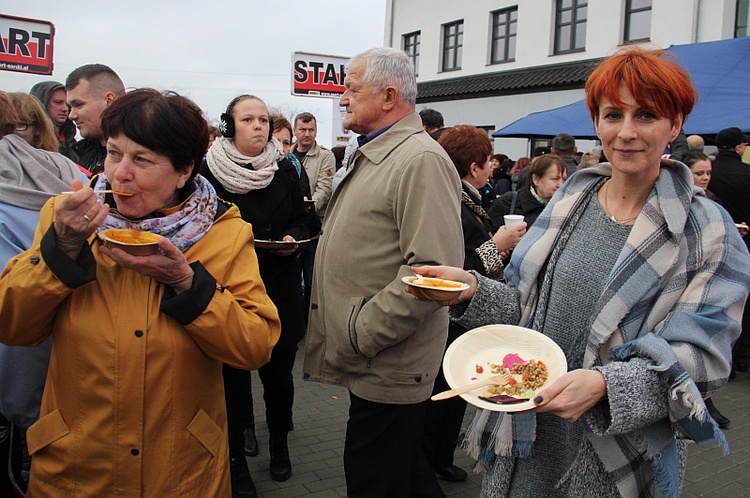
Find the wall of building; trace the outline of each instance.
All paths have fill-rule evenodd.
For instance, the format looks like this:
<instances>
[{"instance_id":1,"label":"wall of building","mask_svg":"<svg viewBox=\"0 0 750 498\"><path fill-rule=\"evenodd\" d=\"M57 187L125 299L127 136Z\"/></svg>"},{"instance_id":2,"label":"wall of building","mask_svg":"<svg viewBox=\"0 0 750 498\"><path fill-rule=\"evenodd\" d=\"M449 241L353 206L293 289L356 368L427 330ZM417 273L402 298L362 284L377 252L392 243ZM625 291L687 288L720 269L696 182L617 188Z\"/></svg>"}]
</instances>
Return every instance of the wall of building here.
<instances>
[{"instance_id":1,"label":"wall of building","mask_svg":"<svg viewBox=\"0 0 750 498\"><path fill-rule=\"evenodd\" d=\"M625 0L588 0L586 48L581 52L553 56L554 45L555 0L474 0L459 2L452 0L388 0L386 12L385 45L401 48L403 34L421 31L418 81L423 82L582 60L595 59L609 55L621 46L624 34L624 20ZM719 40L733 37L735 9L735 0L653 0L651 24L651 46L666 48L672 45ZM471 124L499 129L530 113L559 107L583 98L583 90L569 90L418 104L417 110L427 107L439 110L444 116L446 125ZM491 11L518 6L516 61L490 65ZM442 25L462 19L464 23L462 63L460 70L441 72ZM527 139L494 139L494 150L514 158L528 154L530 146ZM590 150L595 144L590 141L578 141L579 150Z\"/></svg>"},{"instance_id":2,"label":"wall of building","mask_svg":"<svg viewBox=\"0 0 750 498\"><path fill-rule=\"evenodd\" d=\"M421 42L418 81L426 81L581 60L594 59L608 55L621 46L623 37L625 0L589 0L585 51L553 56L555 0L472 0L468 2L457 2L453 0L390 0L386 16L386 45L401 48L403 35L421 30ZM724 39L732 36L734 17L734 0L654 0L652 12L651 43L664 49L672 45ZM491 12L513 6L518 6L516 61L490 65ZM442 40L442 25L464 19L462 66L460 70L441 72Z\"/></svg>"}]
</instances>

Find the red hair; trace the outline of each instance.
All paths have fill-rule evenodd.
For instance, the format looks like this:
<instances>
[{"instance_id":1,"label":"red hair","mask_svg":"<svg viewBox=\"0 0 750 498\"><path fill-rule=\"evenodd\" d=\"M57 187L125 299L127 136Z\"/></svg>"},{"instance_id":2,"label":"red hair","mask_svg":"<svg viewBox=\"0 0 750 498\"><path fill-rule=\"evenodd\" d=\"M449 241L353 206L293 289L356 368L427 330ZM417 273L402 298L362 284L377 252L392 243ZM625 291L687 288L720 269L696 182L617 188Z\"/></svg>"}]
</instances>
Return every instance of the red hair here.
<instances>
[{"instance_id":1,"label":"red hair","mask_svg":"<svg viewBox=\"0 0 750 498\"><path fill-rule=\"evenodd\" d=\"M461 179L465 177L469 174L471 164L474 163L482 167L487 163L488 157L492 152L492 146L488 134L486 130L469 125L458 125L445 130L438 141L448 154L453 162Z\"/></svg>"},{"instance_id":2,"label":"red hair","mask_svg":"<svg viewBox=\"0 0 750 498\"><path fill-rule=\"evenodd\" d=\"M660 117L674 120L680 113L684 121L692 110L696 100L696 91L687 72L672 58L668 59L662 56L670 54L663 50L650 50L638 47L629 47L619 51L606 59L591 73L585 85L587 107L593 119L597 119L601 101L605 99L618 106L623 106L620 96L620 84L625 85L637 103Z\"/></svg>"}]
</instances>

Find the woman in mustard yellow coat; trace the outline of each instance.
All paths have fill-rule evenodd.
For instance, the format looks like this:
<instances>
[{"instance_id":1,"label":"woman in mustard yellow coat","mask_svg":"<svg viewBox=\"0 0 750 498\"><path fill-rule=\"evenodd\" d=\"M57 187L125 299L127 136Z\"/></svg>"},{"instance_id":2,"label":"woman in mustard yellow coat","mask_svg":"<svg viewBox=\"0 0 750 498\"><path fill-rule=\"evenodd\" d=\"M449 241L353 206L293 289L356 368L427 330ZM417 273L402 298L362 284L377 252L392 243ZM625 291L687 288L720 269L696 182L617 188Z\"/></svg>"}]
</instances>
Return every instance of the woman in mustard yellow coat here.
<instances>
[{"instance_id":1,"label":"woman in mustard yellow coat","mask_svg":"<svg viewBox=\"0 0 750 498\"><path fill-rule=\"evenodd\" d=\"M76 180L72 185L73 194L53 198L43 207L32 247L9 262L0 279L0 341L12 345L36 345L52 334L54 343L39 421L26 432L32 464L28 495L36 497L170 496L229 497L230 492L222 363L253 370L267 362L280 331L278 316L259 276L251 226L241 220L238 209L219 200L211 186L196 172L208 142L208 131L199 108L185 97L153 90L135 90L116 100L101 117L107 144L105 171L85 188ZM103 245L99 236L105 229L130 228L159 234L157 254L138 257Z\"/></svg>"}]
</instances>

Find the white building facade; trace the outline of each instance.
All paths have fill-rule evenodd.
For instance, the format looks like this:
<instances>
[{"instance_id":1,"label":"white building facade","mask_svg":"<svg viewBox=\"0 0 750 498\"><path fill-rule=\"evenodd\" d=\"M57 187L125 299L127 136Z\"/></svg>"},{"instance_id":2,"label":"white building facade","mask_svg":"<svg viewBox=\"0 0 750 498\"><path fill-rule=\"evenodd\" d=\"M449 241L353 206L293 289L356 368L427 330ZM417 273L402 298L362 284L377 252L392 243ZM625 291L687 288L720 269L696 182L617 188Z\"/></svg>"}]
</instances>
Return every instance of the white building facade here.
<instances>
[{"instance_id":1,"label":"white building facade","mask_svg":"<svg viewBox=\"0 0 750 498\"><path fill-rule=\"evenodd\" d=\"M640 43L659 48L699 42L713 41L748 35L748 0L463 0L387 0L385 36L385 45L405 50L415 63L419 88L417 109L434 108L443 114L446 126L471 124L485 128L491 133L530 113L559 107L584 98L583 85L587 75L596 63L625 44ZM535 145L544 145L543 141L531 143L527 139L495 138L494 149L514 158L528 155ZM589 150L596 143L582 140L578 150Z\"/></svg>"}]
</instances>

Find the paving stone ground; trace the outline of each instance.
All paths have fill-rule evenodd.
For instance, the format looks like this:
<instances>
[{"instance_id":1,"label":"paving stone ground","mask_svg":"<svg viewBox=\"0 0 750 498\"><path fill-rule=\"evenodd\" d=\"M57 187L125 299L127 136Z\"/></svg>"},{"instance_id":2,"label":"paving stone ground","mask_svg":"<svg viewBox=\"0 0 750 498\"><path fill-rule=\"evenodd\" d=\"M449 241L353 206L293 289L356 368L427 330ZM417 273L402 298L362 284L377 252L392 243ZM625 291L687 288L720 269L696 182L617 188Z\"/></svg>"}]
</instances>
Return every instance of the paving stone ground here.
<instances>
[{"instance_id":1,"label":"paving stone ground","mask_svg":"<svg viewBox=\"0 0 750 498\"><path fill-rule=\"evenodd\" d=\"M301 373L302 355L300 351L294 370L296 390L294 413L294 429L288 438L293 469L292 478L281 483L271 480L269 474L268 433L266 428L260 381L255 373L253 380L257 436L261 450L259 456L248 458L251 474L261 497L266 498L319 497L346 497L346 489L343 471L343 449L349 400L347 391L339 387L303 381ZM701 496L727 498L750 496L750 381L745 373L740 375L712 398L718 409L731 420L730 427L724 431L732 451L725 458L716 444L702 446L692 445L689 450L688 467L682 497L689 498ZM477 498L481 485L481 477L471 472L473 461L460 449L456 454L455 463L469 473L468 481L460 483L440 482L447 496L455 498ZM473 412L471 406L467 412L467 420Z\"/></svg>"}]
</instances>

